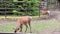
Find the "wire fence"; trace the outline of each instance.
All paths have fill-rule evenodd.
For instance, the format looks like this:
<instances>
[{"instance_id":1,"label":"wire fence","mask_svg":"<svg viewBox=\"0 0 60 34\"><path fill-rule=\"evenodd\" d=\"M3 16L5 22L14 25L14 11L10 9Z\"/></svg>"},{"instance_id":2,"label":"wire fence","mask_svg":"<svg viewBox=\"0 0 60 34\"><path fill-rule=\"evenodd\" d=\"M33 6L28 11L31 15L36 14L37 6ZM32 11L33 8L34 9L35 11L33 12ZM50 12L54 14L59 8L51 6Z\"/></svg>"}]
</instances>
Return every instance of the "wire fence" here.
<instances>
[{"instance_id":1,"label":"wire fence","mask_svg":"<svg viewBox=\"0 0 60 34\"><path fill-rule=\"evenodd\" d=\"M31 5L31 4L37 4L33 2L24 2L24 1L20 1L20 2L6 2L5 0L4 2L1 2L1 4L0 4L0 13L3 13L8 11L8 13L12 13L12 11L11 10L18 10L19 11L19 10L24 10L25 12L28 12L32 10L38 10L39 9L39 6L37 6L37 8L29 8L29 5ZM9 3L11 3L10 5ZM23 5L21 6L21 5ZM25 6L24 6L25 5ZM9 6L10 6L10 7ZM25 7L25 8L24 8ZM9 12L10 11L10 12Z\"/></svg>"},{"instance_id":2,"label":"wire fence","mask_svg":"<svg viewBox=\"0 0 60 34\"><path fill-rule=\"evenodd\" d=\"M38 2L29 2L31 1L27 2L21 1L16 2L12 2L12 0L8 1L10 0L7 1L5 0L1 0L0 3L0 14L4 14L6 18L6 15L9 15L7 13L13 14L11 13L13 13L12 10L16 10L20 11L18 10L25 11L25 13L27 16L29 12L35 10L37 10L39 14L37 15L40 16L40 10L44 8L43 7L45 7L45 9L51 10L49 9L54 9L54 10L58 8L59 10L60 6L60 5L58 1L56 0L49 0ZM33 5L34 6L33 4L37 5L36 4L38 5L34 8L32 8L28 7ZM10 7L9 8L9 6L10 6ZM21 8L21 6L22 6L22 7ZM23 9L23 7L24 7L24 8ZM15 13L16 13L16 12L15 11ZM18 11L18 13L19 13L19 12Z\"/></svg>"}]
</instances>

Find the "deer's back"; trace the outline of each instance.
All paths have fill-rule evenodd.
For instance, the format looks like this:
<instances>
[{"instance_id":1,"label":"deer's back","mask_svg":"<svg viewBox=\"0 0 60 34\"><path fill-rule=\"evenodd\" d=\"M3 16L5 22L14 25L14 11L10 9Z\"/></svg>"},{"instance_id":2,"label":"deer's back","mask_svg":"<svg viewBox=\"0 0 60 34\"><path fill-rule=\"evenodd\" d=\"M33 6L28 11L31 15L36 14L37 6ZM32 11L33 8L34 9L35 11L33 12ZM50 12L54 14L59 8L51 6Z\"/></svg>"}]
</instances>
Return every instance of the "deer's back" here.
<instances>
[{"instance_id":1,"label":"deer's back","mask_svg":"<svg viewBox=\"0 0 60 34\"><path fill-rule=\"evenodd\" d=\"M18 19L18 23L22 24L27 23L29 23L31 21L31 17L29 16L24 16Z\"/></svg>"},{"instance_id":2,"label":"deer's back","mask_svg":"<svg viewBox=\"0 0 60 34\"><path fill-rule=\"evenodd\" d=\"M45 15L50 13L50 11L46 10L45 12L43 9L42 14Z\"/></svg>"}]
</instances>

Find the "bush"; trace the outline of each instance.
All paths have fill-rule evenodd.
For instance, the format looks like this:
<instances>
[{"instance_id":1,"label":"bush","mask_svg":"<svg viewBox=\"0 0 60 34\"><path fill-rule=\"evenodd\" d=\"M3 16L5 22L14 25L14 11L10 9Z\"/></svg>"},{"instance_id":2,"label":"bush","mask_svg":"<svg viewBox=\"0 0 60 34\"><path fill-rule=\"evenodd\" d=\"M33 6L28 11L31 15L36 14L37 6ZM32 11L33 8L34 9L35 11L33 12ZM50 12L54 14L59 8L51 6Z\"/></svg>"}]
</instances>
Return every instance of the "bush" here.
<instances>
[{"instance_id":1,"label":"bush","mask_svg":"<svg viewBox=\"0 0 60 34\"><path fill-rule=\"evenodd\" d=\"M13 11L14 15L18 15L16 14L21 15L26 15L26 10L27 11L26 9L28 9L28 12L27 14L30 15L39 15L39 11L37 9L39 5L37 2L40 2L40 0L23 0L25 3L24 4L20 2L16 2L19 0L13 0L13 2L6 2L7 6L2 6L3 8L7 7L6 8L16 8L14 10L12 9L12 13ZM13 6L17 4L18 6ZM5 3L0 3L0 4L4 4ZM14 5L12 6L9 5ZM20 4L21 5L19 5L19 4ZM0 5L0 7L1 7L1 6Z\"/></svg>"}]
</instances>

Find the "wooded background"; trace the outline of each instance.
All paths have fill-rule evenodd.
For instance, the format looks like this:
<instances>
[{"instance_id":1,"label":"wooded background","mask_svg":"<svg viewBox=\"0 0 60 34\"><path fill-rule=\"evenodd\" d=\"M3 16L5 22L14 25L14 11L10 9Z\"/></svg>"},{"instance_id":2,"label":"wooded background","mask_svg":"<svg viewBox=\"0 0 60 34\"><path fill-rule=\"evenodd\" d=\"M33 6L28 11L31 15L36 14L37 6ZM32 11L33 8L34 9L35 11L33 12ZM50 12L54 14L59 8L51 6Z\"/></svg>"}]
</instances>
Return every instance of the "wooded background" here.
<instances>
[{"instance_id":1,"label":"wooded background","mask_svg":"<svg viewBox=\"0 0 60 34\"><path fill-rule=\"evenodd\" d=\"M39 13L39 4L40 0L0 0L0 15L38 15Z\"/></svg>"}]
</instances>

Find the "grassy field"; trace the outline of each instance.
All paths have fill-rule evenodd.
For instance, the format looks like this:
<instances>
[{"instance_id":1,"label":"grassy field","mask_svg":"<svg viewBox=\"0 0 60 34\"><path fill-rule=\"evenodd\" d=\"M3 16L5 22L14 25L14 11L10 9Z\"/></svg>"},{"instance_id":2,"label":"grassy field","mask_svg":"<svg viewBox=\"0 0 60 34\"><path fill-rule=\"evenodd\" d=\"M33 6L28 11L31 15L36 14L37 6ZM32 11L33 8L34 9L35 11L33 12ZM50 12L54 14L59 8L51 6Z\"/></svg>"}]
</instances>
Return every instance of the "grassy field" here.
<instances>
[{"instance_id":1,"label":"grassy field","mask_svg":"<svg viewBox=\"0 0 60 34\"><path fill-rule=\"evenodd\" d=\"M11 15L13 16L7 16L6 18L17 18L22 16L15 16ZM32 18L38 18L39 16L32 16ZM4 16L0 16L0 18L4 18L6 17ZM41 17L43 17L43 15L40 16Z\"/></svg>"},{"instance_id":2,"label":"grassy field","mask_svg":"<svg viewBox=\"0 0 60 34\"><path fill-rule=\"evenodd\" d=\"M54 19L50 20L47 20L49 21L45 20L39 21L31 22L32 30L32 32L39 32L47 28L47 29L50 28L51 30L54 29L58 28L56 29L60 28L60 23ZM16 22L11 22L4 24L0 24L0 32L14 32L14 28L13 30L14 26L15 28ZM23 33L25 30L25 26L23 26ZM29 31L29 27L27 31L28 33Z\"/></svg>"}]
</instances>

